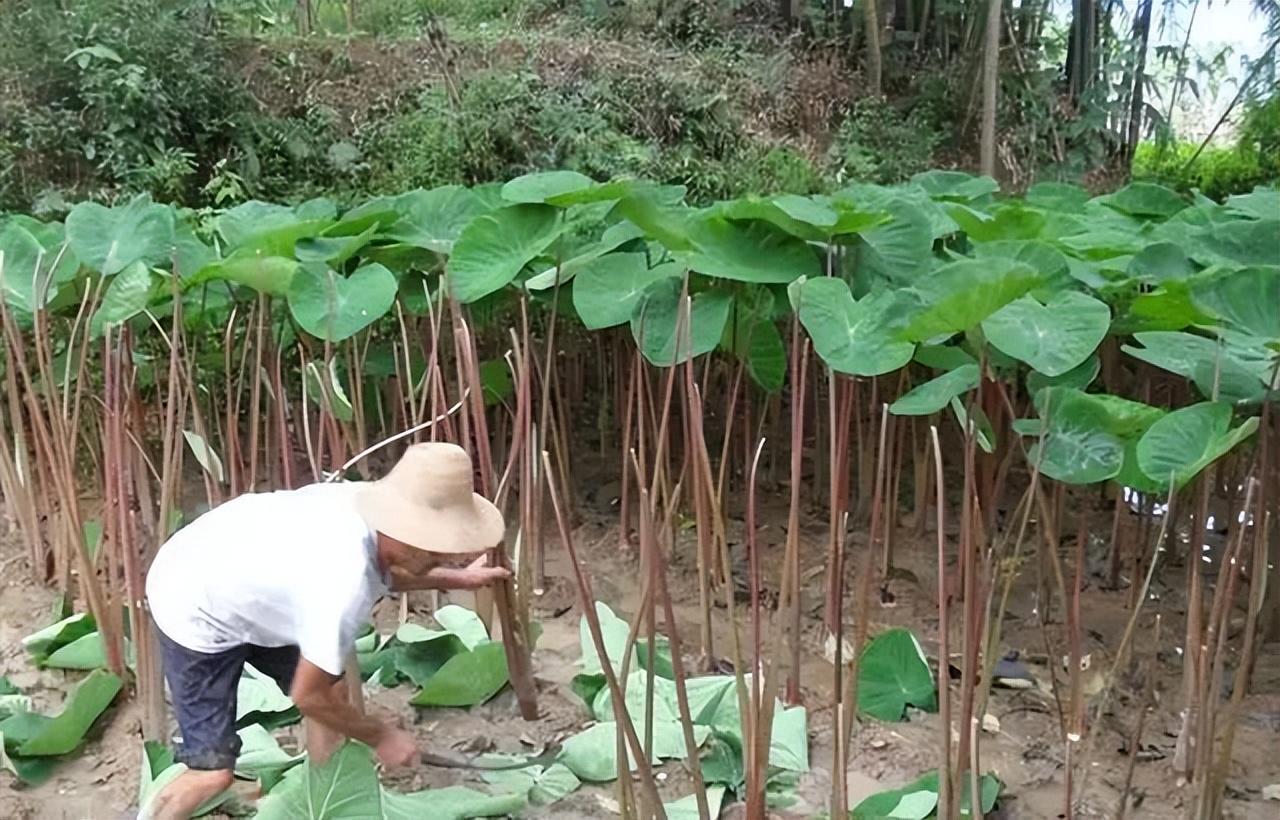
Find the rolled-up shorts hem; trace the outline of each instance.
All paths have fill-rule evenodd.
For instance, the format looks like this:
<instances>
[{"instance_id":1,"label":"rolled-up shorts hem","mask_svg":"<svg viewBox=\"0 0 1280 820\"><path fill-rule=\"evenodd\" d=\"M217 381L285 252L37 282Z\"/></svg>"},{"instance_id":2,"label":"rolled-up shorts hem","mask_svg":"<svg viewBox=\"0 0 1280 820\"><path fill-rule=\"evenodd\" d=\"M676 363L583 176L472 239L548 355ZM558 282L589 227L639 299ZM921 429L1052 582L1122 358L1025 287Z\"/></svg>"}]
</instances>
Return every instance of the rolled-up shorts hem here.
<instances>
[{"instance_id":1,"label":"rolled-up shorts hem","mask_svg":"<svg viewBox=\"0 0 1280 820\"><path fill-rule=\"evenodd\" d=\"M165 676L181 738L175 745L175 759L195 770L233 770L241 747L236 724L238 684L246 662L272 678L288 692L300 652L296 646L264 647L247 644L233 646L219 652L207 653L189 649L175 642L157 628Z\"/></svg>"}]
</instances>

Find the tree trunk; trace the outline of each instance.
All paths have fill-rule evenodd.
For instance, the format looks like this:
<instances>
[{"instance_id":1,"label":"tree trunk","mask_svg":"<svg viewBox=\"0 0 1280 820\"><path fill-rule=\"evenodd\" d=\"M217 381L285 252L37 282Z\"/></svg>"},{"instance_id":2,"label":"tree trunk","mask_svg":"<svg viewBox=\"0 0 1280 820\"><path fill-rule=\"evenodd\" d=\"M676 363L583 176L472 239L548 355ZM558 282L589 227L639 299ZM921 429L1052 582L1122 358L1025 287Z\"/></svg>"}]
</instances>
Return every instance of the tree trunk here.
<instances>
[{"instance_id":1,"label":"tree trunk","mask_svg":"<svg viewBox=\"0 0 1280 820\"><path fill-rule=\"evenodd\" d=\"M296 8L297 24L297 28L299 36L306 36L311 33L312 21L312 12L310 0L297 0Z\"/></svg>"},{"instance_id":2,"label":"tree trunk","mask_svg":"<svg viewBox=\"0 0 1280 820\"><path fill-rule=\"evenodd\" d=\"M1079 99L1081 95L1093 82L1095 73L1097 20L1097 0L1073 0L1073 15L1070 30L1068 61L1069 90L1073 99Z\"/></svg>"},{"instance_id":3,"label":"tree trunk","mask_svg":"<svg viewBox=\"0 0 1280 820\"><path fill-rule=\"evenodd\" d=\"M983 67L983 107L980 144L980 168L982 173L989 176L995 176L995 151L996 109L998 101L998 72L1001 18L1003 0L988 0Z\"/></svg>"},{"instance_id":4,"label":"tree trunk","mask_svg":"<svg viewBox=\"0 0 1280 820\"><path fill-rule=\"evenodd\" d=\"M1128 122L1128 131L1125 146L1125 156L1126 162L1132 159L1141 136L1141 127L1143 115L1145 68L1149 38L1152 9L1152 0L1144 0L1135 17L1134 34L1138 51L1134 72Z\"/></svg>"},{"instance_id":5,"label":"tree trunk","mask_svg":"<svg viewBox=\"0 0 1280 820\"><path fill-rule=\"evenodd\" d=\"M867 85L870 95L879 97L882 93L882 66L880 36L880 23L876 0L864 0L867 58Z\"/></svg>"}]
</instances>

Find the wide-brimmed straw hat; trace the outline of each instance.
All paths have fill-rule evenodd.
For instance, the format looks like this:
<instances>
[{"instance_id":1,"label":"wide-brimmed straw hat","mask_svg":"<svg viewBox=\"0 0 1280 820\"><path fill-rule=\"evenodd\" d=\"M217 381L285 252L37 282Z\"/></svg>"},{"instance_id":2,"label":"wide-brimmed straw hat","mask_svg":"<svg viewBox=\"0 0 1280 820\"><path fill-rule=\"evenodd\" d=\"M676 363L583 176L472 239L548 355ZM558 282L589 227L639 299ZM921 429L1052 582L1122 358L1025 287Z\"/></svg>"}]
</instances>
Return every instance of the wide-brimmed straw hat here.
<instances>
[{"instance_id":1,"label":"wide-brimmed straw hat","mask_svg":"<svg viewBox=\"0 0 1280 820\"><path fill-rule=\"evenodd\" d=\"M356 493L357 508L371 528L414 547L439 553L471 553L495 547L502 541L505 527L502 515L490 501L474 492L472 461L464 449L451 443L433 442L412 445L384 478L367 484Z\"/></svg>"}]
</instances>

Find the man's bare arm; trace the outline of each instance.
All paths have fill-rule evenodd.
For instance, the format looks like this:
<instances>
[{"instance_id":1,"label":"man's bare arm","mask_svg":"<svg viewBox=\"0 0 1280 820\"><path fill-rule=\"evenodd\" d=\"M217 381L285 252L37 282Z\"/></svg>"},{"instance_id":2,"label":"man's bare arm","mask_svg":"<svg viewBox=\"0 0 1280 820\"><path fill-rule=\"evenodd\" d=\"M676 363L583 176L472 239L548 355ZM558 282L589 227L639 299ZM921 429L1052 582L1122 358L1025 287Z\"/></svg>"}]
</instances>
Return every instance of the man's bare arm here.
<instances>
[{"instance_id":1,"label":"man's bare arm","mask_svg":"<svg viewBox=\"0 0 1280 820\"><path fill-rule=\"evenodd\" d=\"M289 695L302 714L347 737L355 739L375 748L383 739L390 728L381 721L361 714L345 697L336 684L342 680L342 676L334 676L304 658L300 658Z\"/></svg>"},{"instance_id":2,"label":"man's bare arm","mask_svg":"<svg viewBox=\"0 0 1280 820\"><path fill-rule=\"evenodd\" d=\"M436 589L447 590L473 590L485 587L511 577L511 573L505 568L484 566L485 556L465 568L440 566L433 567L423 574L417 575L396 572L394 567L391 572L391 590L395 592Z\"/></svg>"}]
</instances>

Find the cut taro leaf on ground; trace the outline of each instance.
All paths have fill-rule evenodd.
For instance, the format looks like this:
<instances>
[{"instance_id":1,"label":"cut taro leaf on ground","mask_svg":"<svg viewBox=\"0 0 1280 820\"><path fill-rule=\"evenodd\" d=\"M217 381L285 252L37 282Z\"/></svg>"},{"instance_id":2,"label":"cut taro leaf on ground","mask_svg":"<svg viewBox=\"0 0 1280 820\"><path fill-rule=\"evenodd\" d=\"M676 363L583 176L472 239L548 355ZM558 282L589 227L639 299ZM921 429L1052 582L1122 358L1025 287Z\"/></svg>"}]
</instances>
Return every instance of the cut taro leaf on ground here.
<instances>
[{"instance_id":1,"label":"cut taro leaf on ground","mask_svg":"<svg viewBox=\"0 0 1280 820\"><path fill-rule=\"evenodd\" d=\"M487 701L499 692L508 682L508 672L505 648L501 642L487 641L471 650L454 655L424 683L421 690L411 699L411 703L418 706L441 706L462 707L479 705Z\"/></svg>"},{"instance_id":2,"label":"cut taro leaf on ground","mask_svg":"<svg viewBox=\"0 0 1280 820\"><path fill-rule=\"evenodd\" d=\"M96 625L91 615L87 613L76 613L36 632L22 639L22 644L35 664L40 667L48 657L61 648L97 631Z\"/></svg>"},{"instance_id":3,"label":"cut taro leaf on ground","mask_svg":"<svg viewBox=\"0 0 1280 820\"><path fill-rule=\"evenodd\" d=\"M862 652L858 673L858 706L861 713L882 721L899 721L903 719L908 705L931 712L937 710L937 696L933 675L922 650L914 635L908 629L892 629L873 638Z\"/></svg>"},{"instance_id":4,"label":"cut taro leaf on ground","mask_svg":"<svg viewBox=\"0 0 1280 820\"><path fill-rule=\"evenodd\" d=\"M383 789L379 784L371 750L361 744L349 740L321 767L307 762L290 770L283 779L259 804L257 818L265 820L409 820L419 818L438 820L462 820L479 817L500 817L518 813L526 806L526 796L519 793L487 793L457 786L402 794Z\"/></svg>"},{"instance_id":5,"label":"cut taro leaf on ground","mask_svg":"<svg viewBox=\"0 0 1280 820\"><path fill-rule=\"evenodd\" d=\"M54 717L26 711L16 712L0 722L0 766L32 786L46 779L52 772L56 757L69 753L79 746L94 723L115 698L123 685L120 678L104 670L95 670L72 690L61 712Z\"/></svg>"},{"instance_id":6,"label":"cut taro leaf on ground","mask_svg":"<svg viewBox=\"0 0 1280 820\"><path fill-rule=\"evenodd\" d=\"M692 794L682 798L664 803L663 807L668 820L696 820L700 817L697 796ZM718 818L725 793L724 787L711 786L706 789L706 796L710 818Z\"/></svg>"},{"instance_id":7,"label":"cut taro leaf on ground","mask_svg":"<svg viewBox=\"0 0 1280 820\"><path fill-rule=\"evenodd\" d=\"M250 724L258 723L269 729L291 724L300 720L300 714L289 697L272 678L256 669L250 664L245 664L237 689L237 727L242 728Z\"/></svg>"},{"instance_id":8,"label":"cut taro leaf on ground","mask_svg":"<svg viewBox=\"0 0 1280 820\"><path fill-rule=\"evenodd\" d=\"M581 781L568 767L561 763L555 763L546 767L534 765L522 769L482 772L481 777L488 783L496 787L504 793L525 794L532 805L545 806L553 804L579 788ZM512 763L518 762L515 758L511 758Z\"/></svg>"},{"instance_id":9,"label":"cut taro leaf on ground","mask_svg":"<svg viewBox=\"0 0 1280 820\"><path fill-rule=\"evenodd\" d=\"M890 818L905 820L926 820L937 817L939 793L938 784L938 774L936 770L927 773L906 786L876 793L863 800L850 813L850 820L883 820ZM1002 788L1002 783L994 775L986 774L980 778L980 807L984 815L992 811ZM962 789L959 810L960 817L972 815L970 797L970 779L966 773L961 779Z\"/></svg>"}]
</instances>

